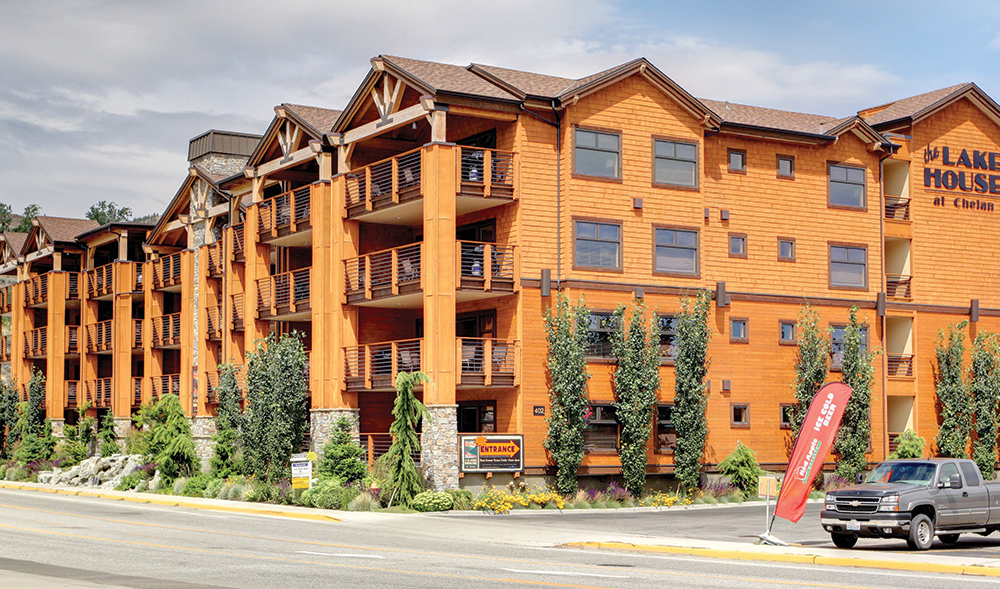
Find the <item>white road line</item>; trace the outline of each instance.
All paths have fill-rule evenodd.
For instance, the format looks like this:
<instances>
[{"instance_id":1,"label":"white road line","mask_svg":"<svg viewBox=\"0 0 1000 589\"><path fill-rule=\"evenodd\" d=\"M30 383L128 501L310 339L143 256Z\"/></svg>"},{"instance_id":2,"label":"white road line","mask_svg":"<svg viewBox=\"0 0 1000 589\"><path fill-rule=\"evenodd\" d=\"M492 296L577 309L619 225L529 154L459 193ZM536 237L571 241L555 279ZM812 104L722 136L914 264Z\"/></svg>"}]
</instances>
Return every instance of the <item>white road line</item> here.
<instances>
[{"instance_id":1,"label":"white road line","mask_svg":"<svg viewBox=\"0 0 1000 589\"><path fill-rule=\"evenodd\" d=\"M526 574L558 576L568 576L591 577L608 578L625 579L629 578L628 576L610 575L577 572L555 571L548 571L526 570L505 568L504 571Z\"/></svg>"},{"instance_id":2,"label":"white road line","mask_svg":"<svg viewBox=\"0 0 1000 589\"><path fill-rule=\"evenodd\" d=\"M384 556L374 555L359 554L337 553L330 553L306 551L296 551L297 553L302 554L337 557L352 558L384 559Z\"/></svg>"}]
</instances>

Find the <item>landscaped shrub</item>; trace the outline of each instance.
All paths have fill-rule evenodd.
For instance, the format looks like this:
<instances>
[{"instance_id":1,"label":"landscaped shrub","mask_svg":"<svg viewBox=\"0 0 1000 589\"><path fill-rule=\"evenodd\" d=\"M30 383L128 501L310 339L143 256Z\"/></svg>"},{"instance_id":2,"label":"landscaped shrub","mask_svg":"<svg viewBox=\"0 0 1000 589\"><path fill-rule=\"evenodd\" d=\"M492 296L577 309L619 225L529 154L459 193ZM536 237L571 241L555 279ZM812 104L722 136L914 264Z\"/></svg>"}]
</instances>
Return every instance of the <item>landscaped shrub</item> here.
<instances>
[{"instance_id":1,"label":"landscaped shrub","mask_svg":"<svg viewBox=\"0 0 1000 589\"><path fill-rule=\"evenodd\" d=\"M100 452L101 457L107 457L121 452L121 448L117 442L115 431L113 414L110 410L104 416L98 436L101 439Z\"/></svg>"},{"instance_id":2,"label":"landscaped shrub","mask_svg":"<svg viewBox=\"0 0 1000 589\"><path fill-rule=\"evenodd\" d=\"M450 510L454 504L451 496L445 492L429 491L425 491L416 495L411 502L411 507L415 510L421 512L444 511Z\"/></svg>"},{"instance_id":3,"label":"landscaped shrub","mask_svg":"<svg viewBox=\"0 0 1000 589\"><path fill-rule=\"evenodd\" d=\"M375 511L381 507L379 500L369 492L362 492L349 502L347 509L349 511L355 512L364 511Z\"/></svg>"},{"instance_id":4,"label":"landscaped shrub","mask_svg":"<svg viewBox=\"0 0 1000 589\"><path fill-rule=\"evenodd\" d=\"M659 491L655 491L644 496L641 500L641 504L645 506L658 507L671 507L675 505L684 506L689 505L693 502L691 498L687 496L674 493L666 493Z\"/></svg>"},{"instance_id":5,"label":"landscaped shrub","mask_svg":"<svg viewBox=\"0 0 1000 589\"><path fill-rule=\"evenodd\" d=\"M135 489L140 483L146 481L148 477L148 473L142 470L137 470L123 477L115 488L118 490L127 491Z\"/></svg>"},{"instance_id":6,"label":"landscaped shrub","mask_svg":"<svg viewBox=\"0 0 1000 589\"><path fill-rule=\"evenodd\" d=\"M632 499L634 495L624 488L616 482L611 482L605 490L604 495L607 499L618 502L625 502Z\"/></svg>"},{"instance_id":7,"label":"landscaped shrub","mask_svg":"<svg viewBox=\"0 0 1000 589\"><path fill-rule=\"evenodd\" d=\"M361 493L360 489L354 486L344 486L339 480L327 480L319 482L316 486L303 492L300 498L300 503L306 506L327 509L341 509L346 510L351 501Z\"/></svg>"},{"instance_id":8,"label":"landscaped shrub","mask_svg":"<svg viewBox=\"0 0 1000 589\"><path fill-rule=\"evenodd\" d=\"M421 371L411 373L401 372L397 375L395 386L397 393L392 412L394 419L389 429L392 436L392 443L384 458L387 466L387 474L386 489L391 489L388 500L390 504L394 503L408 507L415 495L423 490L423 481L412 457L420 452L421 447L416 428L421 419L426 423L430 421L430 416L426 408L413 393L413 388L423 382L430 382L429 377Z\"/></svg>"},{"instance_id":9,"label":"landscaped shrub","mask_svg":"<svg viewBox=\"0 0 1000 589\"><path fill-rule=\"evenodd\" d=\"M189 478L186 480L182 487L180 494L184 496L195 497L203 497L206 486L213 480L208 474L203 474Z\"/></svg>"},{"instance_id":10,"label":"landscaped shrub","mask_svg":"<svg viewBox=\"0 0 1000 589\"><path fill-rule=\"evenodd\" d=\"M140 422L149 429L143 435L148 441L148 459L156 463L165 483L170 483L178 477L185 476L198 472L198 460L190 430L190 424L185 416L178 397L172 394L165 394L155 405L143 407L140 411Z\"/></svg>"},{"instance_id":11,"label":"landscaped shrub","mask_svg":"<svg viewBox=\"0 0 1000 589\"><path fill-rule=\"evenodd\" d=\"M735 448L719 465L720 473L728 478L733 486L742 493L743 497L750 497L757 487L758 477L764 474L756 458L756 453L751 449L738 441Z\"/></svg>"},{"instance_id":12,"label":"landscaped shrub","mask_svg":"<svg viewBox=\"0 0 1000 589\"><path fill-rule=\"evenodd\" d=\"M208 498L218 498L220 492L225 484L225 480L220 478L214 478L207 484L203 493L203 497Z\"/></svg>"},{"instance_id":13,"label":"landscaped shrub","mask_svg":"<svg viewBox=\"0 0 1000 589\"><path fill-rule=\"evenodd\" d=\"M334 478L347 482L359 481L364 478L368 471L367 466L360 458L364 451L354 440L352 434L352 424L350 420L342 416L335 421L330 440L323 446L322 457L317 468L319 478Z\"/></svg>"},{"instance_id":14,"label":"landscaped shrub","mask_svg":"<svg viewBox=\"0 0 1000 589\"><path fill-rule=\"evenodd\" d=\"M908 429L895 438L897 446L896 450L889 455L887 459L899 459L922 458L924 454L925 439L921 437L913 430Z\"/></svg>"},{"instance_id":15,"label":"landscaped shrub","mask_svg":"<svg viewBox=\"0 0 1000 589\"><path fill-rule=\"evenodd\" d=\"M449 489L445 491L452 497L452 510L461 511L471 510L474 499L473 495L470 491L463 489Z\"/></svg>"},{"instance_id":16,"label":"landscaped shrub","mask_svg":"<svg viewBox=\"0 0 1000 589\"><path fill-rule=\"evenodd\" d=\"M485 487L476 498L472 505L473 509L480 510L497 514L507 514L515 506L527 507L529 504L528 500L520 493L514 494L500 488L492 487Z\"/></svg>"},{"instance_id":17,"label":"landscaped shrub","mask_svg":"<svg viewBox=\"0 0 1000 589\"><path fill-rule=\"evenodd\" d=\"M149 443L147 433L135 427L131 427L126 433L124 437L125 453L132 455L141 455L146 456L149 452Z\"/></svg>"}]
</instances>

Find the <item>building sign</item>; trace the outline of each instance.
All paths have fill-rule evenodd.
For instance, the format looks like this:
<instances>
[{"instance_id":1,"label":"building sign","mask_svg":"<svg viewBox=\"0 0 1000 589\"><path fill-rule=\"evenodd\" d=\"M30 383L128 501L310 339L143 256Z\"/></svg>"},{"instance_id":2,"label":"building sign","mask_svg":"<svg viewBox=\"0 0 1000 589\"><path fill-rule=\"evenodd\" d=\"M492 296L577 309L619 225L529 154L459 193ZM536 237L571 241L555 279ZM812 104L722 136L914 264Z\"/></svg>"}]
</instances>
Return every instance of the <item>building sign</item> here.
<instances>
[{"instance_id":1,"label":"building sign","mask_svg":"<svg viewBox=\"0 0 1000 589\"><path fill-rule=\"evenodd\" d=\"M459 440L460 452L460 471L465 472L518 472L523 470L523 435L462 435Z\"/></svg>"},{"instance_id":2,"label":"building sign","mask_svg":"<svg viewBox=\"0 0 1000 589\"><path fill-rule=\"evenodd\" d=\"M545 407L543 406L533 406L533 415L536 416L545 416Z\"/></svg>"},{"instance_id":3,"label":"building sign","mask_svg":"<svg viewBox=\"0 0 1000 589\"><path fill-rule=\"evenodd\" d=\"M311 486L312 470L312 463L309 459L308 454L293 454L291 457L291 480L293 489L309 489Z\"/></svg>"},{"instance_id":4,"label":"building sign","mask_svg":"<svg viewBox=\"0 0 1000 589\"><path fill-rule=\"evenodd\" d=\"M963 149L958 150L947 146L929 146L924 149L924 186L929 189L967 193L971 195L987 195L1000 196L1000 152L993 152ZM962 197L952 198L942 196L934 199L935 206L946 206L950 204L956 208L990 212L994 212L994 203L973 198Z\"/></svg>"}]
</instances>

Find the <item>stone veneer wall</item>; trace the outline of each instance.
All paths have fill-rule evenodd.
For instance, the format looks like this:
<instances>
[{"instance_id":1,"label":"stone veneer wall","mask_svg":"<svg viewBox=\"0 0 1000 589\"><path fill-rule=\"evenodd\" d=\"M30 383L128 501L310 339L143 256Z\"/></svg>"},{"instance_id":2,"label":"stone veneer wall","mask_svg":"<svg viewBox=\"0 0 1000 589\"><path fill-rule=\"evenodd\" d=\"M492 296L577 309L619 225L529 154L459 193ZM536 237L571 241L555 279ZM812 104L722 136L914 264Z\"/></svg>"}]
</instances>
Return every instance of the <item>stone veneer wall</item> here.
<instances>
[{"instance_id":1,"label":"stone veneer wall","mask_svg":"<svg viewBox=\"0 0 1000 589\"><path fill-rule=\"evenodd\" d=\"M227 177L242 172L248 160L246 156L217 153L208 153L200 157L196 158L189 163L196 165L212 175L223 176Z\"/></svg>"},{"instance_id":2,"label":"stone veneer wall","mask_svg":"<svg viewBox=\"0 0 1000 589\"><path fill-rule=\"evenodd\" d=\"M122 447L122 451L124 452L124 441L127 434L131 429L132 425L132 421L131 418L119 418L113 418L115 435L119 443Z\"/></svg>"},{"instance_id":3,"label":"stone veneer wall","mask_svg":"<svg viewBox=\"0 0 1000 589\"><path fill-rule=\"evenodd\" d=\"M217 431L215 420L212 416L197 416L191 419L191 432L195 447L196 454L201 461L202 471L208 471L210 460L213 455L213 443L211 438Z\"/></svg>"},{"instance_id":4,"label":"stone veneer wall","mask_svg":"<svg viewBox=\"0 0 1000 589\"><path fill-rule=\"evenodd\" d=\"M333 425L339 417L347 417L352 423L351 431L356 442L359 441L359 409L342 408L340 409L311 409L310 414L310 449L318 453L322 451L323 447L329 440Z\"/></svg>"},{"instance_id":5,"label":"stone veneer wall","mask_svg":"<svg viewBox=\"0 0 1000 589\"><path fill-rule=\"evenodd\" d=\"M430 488L436 490L459 488L458 469L458 457L457 405L429 405L427 408L431 418L430 423L424 422L421 440L421 467Z\"/></svg>"}]
</instances>

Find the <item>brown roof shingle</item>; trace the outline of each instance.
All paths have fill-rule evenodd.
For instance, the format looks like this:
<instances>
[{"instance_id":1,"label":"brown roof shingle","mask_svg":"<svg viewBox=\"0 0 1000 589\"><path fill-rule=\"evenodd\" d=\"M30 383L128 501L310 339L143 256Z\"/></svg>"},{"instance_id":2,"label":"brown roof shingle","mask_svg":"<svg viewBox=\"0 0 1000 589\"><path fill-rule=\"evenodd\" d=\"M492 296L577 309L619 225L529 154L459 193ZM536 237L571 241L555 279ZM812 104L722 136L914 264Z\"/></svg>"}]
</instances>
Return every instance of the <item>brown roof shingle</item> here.
<instances>
[{"instance_id":1,"label":"brown roof shingle","mask_svg":"<svg viewBox=\"0 0 1000 589\"><path fill-rule=\"evenodd\" d=\"M76 242L76 236L95 228L100 227L98 223L90 219L85 219L67 218L47 216L37 216L37 220L40 226L51 239L57 242Z\"/></svg>"},{"instance_id":2,"label":"brown roof shingle","mask_svg":"<svg viewBox=\"0 0 1000 589\"><path fill-rule=\"evenodd\" d=\"M318 107L285 103L281 106L289 111L303 122L312 127L319 137L330 131L340 115L342 111Z\"/></svg>"},{"instance_id":3,"label":"brown roof shingle","mask_svg":"<svg viewBox=\"0 0 1000 589\"><path fill-rule=\"evenodd\" d=\"M573 79L534 73L479 64L472 64L477 68L511 86L520 90L523 94L548 98L558 96L562 90L575 82Z\"/></svg>"},{"instance_id":4,"label":"brown roof shingle","mask_svg":"<svg viewBox=\"0 0 1000 589\"><path fill-rule=\"evenodd\" d=\"M3 233L4 240L8 243L12 250L16 253L20 252L27 237L27 233L12 232L8 231Z\"/></svg>"},{"instance_id":5,"label":"brown roof shingle","mask_svg":"<svg viewBox=\"0 0 1000 589\"><path fill-rule=\"evenodd\" d=\"M869 124L874 126L893 121L912 117L934 105L966 90L974 86L970 83L963 83L895 101L882 106L886 107L866 119Z\"/></svg>"},{"instance_id":6,"label":"brown roof shingle","mask_svg":"<svg viewBox=\"0 0 1000 589\"><path fill-rule=\"evenodd\" d=\"M847 119L828 116L801 113L732 103L706 99L698 99L706 106L716 113L724 122L739 125L745 125L798 133L804 133L820 135L825 134L830 130Z\"/></svg>"},{"instance_id":7,"label":"brown roof shingle","mask_svg":"<svg viewBox=\"0 0 1000 589\"><path fill-rule=\"evenodd\" d=\"M501 100L516 100L517 97L470 71L466 67L385 55L381 55L381 59L390 63L409 74L436 92L463 94Z\"/></svg>"}]
</instances>

